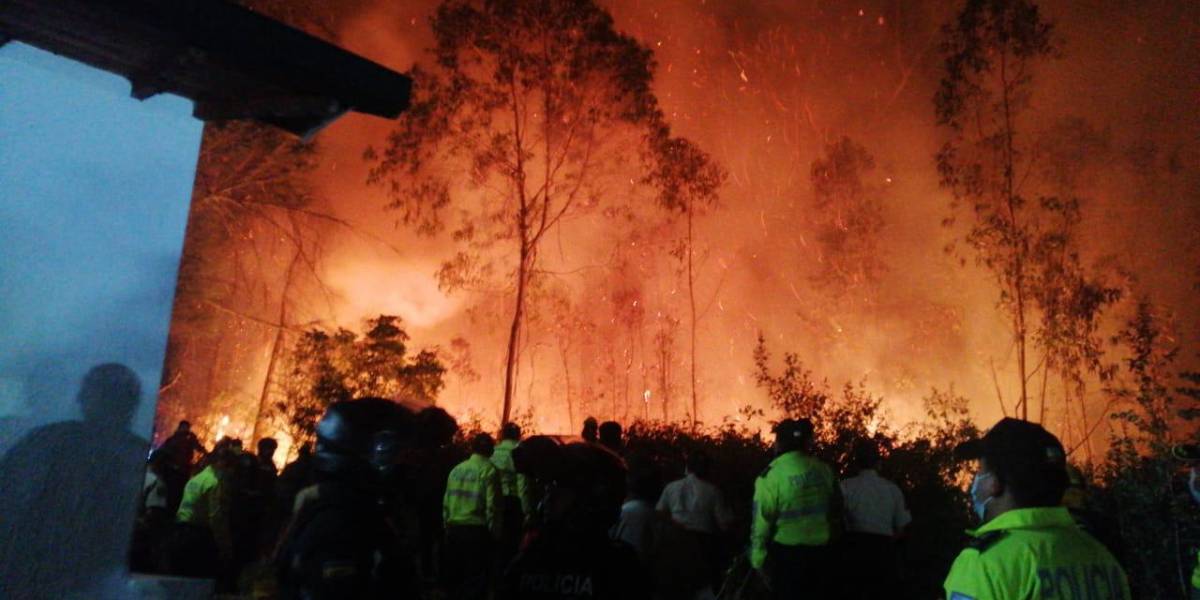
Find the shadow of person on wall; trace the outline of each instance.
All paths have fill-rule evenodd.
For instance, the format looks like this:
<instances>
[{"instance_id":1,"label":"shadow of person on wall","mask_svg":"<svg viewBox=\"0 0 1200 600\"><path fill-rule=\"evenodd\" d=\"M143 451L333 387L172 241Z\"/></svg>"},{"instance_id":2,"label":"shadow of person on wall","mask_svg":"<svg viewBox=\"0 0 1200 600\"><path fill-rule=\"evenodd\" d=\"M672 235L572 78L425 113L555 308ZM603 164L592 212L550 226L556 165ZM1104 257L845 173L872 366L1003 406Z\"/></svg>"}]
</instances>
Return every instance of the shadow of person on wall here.
<instances>
[{"instance_id":1,"label":"shadow of person on wall","mask_svg":"<svg viewBox=\"0 0 1200 600\"><path fill-rule=\"evenodd\" d=\"M110 363L93 367L84 377L77 396L83 419L48 424L30 431L6 452L0 463L0 595L6 599L75 598L107 598L121 596L126 577L126 560L149 443L128 430L141 398L141 382L135 373L125 365Z\"/></svg>"}]
</instances>

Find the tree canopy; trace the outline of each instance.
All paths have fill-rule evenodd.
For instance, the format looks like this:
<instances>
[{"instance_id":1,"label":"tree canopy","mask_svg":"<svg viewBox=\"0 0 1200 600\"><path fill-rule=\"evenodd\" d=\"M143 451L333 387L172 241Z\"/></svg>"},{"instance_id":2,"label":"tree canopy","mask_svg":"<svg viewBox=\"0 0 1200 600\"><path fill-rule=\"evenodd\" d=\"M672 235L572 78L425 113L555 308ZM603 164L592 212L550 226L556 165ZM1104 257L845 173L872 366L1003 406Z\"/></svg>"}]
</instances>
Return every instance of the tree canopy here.
<instances>
[{"instance_id":1,"label":"tree canopy","mask_svg":"<svg viewBox=\"0 0 1200 600\"><path fill-rule=\"evenodd\" d=\"M431 66L414 69L415 98L381 151L369 150L370 181L384 187L405 224L426 235L448 234L458 247L442 264L437 275L443 290L484 292L511 300L502 420L509 420L525 316L536 281L548 274L539 269L539 252L546 235L572 218L614 202L645 201L690 213L694 203L713 201L722 176L707 155L688 140L672 136L651 87L654 65L651 51L615 28L611 16L592 0L484 1L450 0L440 5L432 21L435 38Z\"/></svg>"},{"instance_id":2,"label":"tree canopy","mask_svg":"<svg viewBox=\"0 0 1200 600\"><path fill-rule=\"evenodd\" d=\"M290 368L285 385L285 398L275 404L275 417L282 420L295 440L311 440L317 421L332 402L364 397L381 397L421 405L434 403L444 386L446 369L437 348L425 349L411 355L408 346L409 337L398 316L381 315L365 321L363 334L340 328L331 333L317 328L305 332L291 349Z\"/></svg>"}]
</instances>

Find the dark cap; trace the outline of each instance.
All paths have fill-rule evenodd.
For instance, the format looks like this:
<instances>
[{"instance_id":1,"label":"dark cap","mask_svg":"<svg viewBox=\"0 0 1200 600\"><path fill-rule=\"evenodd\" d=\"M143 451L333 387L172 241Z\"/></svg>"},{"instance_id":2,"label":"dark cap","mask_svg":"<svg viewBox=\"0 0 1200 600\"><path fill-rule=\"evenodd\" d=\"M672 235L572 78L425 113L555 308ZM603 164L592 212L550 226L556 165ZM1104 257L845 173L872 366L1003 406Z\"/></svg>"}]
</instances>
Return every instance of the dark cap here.
<instances>
[{"instance_id":1,"label":"dark cap","mask_svg":"<svg viewBox=\"0 0 1200 600\"><path fill-rule=\"evenodd\" d=\"M998 475L1003 483L1012 485L1017 496L1031 505L1057 504L1067 484L1066 455L1063 447L1058 439L1039 424L1012 418L1003 418L981 438L962 443L955 450L956 457L963 460L984 459L990 471Z\"/></svg>"},{"instance_id":2,"label":"dark cap","mask_svg":"<svg viewBox=\"0 0 1200 600\"><path fill-rule=\"evenodd\" d=\"M781 421L775 426L774 431L777 437L787 440L793 440L796 442L802 442L810 438L813 433L813 425L810 419L792 419L788 418Z\"/></svg>"},{"instance_id":3,"label":"dark cap","mask_svg":"<svg viewBox=\"0 0 1200 600\"><path fill-rule=\"evenodd\" d=\"M789 452L793 450L802 450L812 441L812 421L805 419L784 419L775 426L775 448L781 452Z\"/></svg>"},{"instance_id":4,"label":"dark cap","mask_svg":"<svg viewBox=\"0 0 1200 600\"><path fill-rule=\"evenodd\" d=\"M501 426L500 433L501 439L516 440L520 439L522 432L521 428L518 424L511 422L506 422Z\"/></svg>"}]
</instances>

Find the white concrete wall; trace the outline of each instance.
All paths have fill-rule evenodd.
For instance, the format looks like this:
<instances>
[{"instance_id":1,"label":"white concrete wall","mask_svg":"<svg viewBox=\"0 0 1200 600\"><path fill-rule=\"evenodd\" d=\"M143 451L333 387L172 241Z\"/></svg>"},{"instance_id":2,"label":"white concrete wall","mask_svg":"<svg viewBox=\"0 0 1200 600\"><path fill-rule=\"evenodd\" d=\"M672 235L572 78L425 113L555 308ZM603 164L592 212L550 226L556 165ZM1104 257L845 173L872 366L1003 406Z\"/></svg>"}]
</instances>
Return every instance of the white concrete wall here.
<instances>
[{"instance_id":1,"label":"white concrete wall","mask_svg":"<svg viewBox=\"0 0 1200 600\"><path fill-rule=\"evenodd\" d=\"M0 48L0 454L0 598L129 597L124 562L155 405L202 124L191 117L191 102L167 95L140 102L130 98L127 80L14 42ZM99 363L120 363L132 369L141 381L141 399L131 419L121 425L84 420L76 397L85 372ZM71 544L108 531L125 531L104 543ZM79 573L99 566L105 574Z\"/></svg>"}]
</instances>

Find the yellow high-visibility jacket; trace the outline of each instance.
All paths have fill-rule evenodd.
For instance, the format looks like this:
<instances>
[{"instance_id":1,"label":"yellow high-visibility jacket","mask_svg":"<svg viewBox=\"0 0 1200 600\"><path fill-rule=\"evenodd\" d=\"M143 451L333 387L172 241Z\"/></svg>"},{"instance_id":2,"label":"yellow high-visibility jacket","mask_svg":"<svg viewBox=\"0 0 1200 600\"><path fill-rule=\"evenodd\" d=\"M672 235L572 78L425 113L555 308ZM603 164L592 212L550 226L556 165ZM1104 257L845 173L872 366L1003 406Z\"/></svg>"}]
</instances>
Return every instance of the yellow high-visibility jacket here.
<instances>
[{"instance_id":1,"label":"yellow high-visibility jacket","mask_svg":"<svg viewBox=\"0 0 1200 600\"><path fill-rule=\"evenodd\" d=\"M493 464L499 471L501 494L506 497L515 497L519 499L523 515L527 518L532 514L532 501L529 486L526 476L516 471L512 456L513 450L518 447L519 441L505 439L500 441L495 448L491 460Z\"/></svg>"},{"instance_id":2,"label":"yellow high-visibility jacket","mask_svg":"<svg viewBox=\"0 0 1200 600\"><path fill-rule=\"evenodd\" d=\"M499 508L500 484L499 472L489 459L479 454L472 454L469 458L458 465L449 473L443 504L443 521L446 526L459 525L485 525L495 536L500 534L500 521L502 512Z\"/></svg>"},{"instance_id":3,"label":"yellow high-visibility jacket","mask_svg":"<svg viewBox=\"0 0 1200 600\"><path fill-rule=\"evenodd\" d=\"M830 467L819 460L798 451L791 451L778 456L755 481L750 557L753 568L762 568L767 555L768 544L773 541L785 545L826 545L833 535L832 519L837 499L837 482Z\"/></svg>"},{"instance_id":4,"label":"yellow high-visibility jacket","mask_svg":"<svg viewBox=\"0 0 1200 600\"><path fill-rule=\"evenodd\" d=\"M211 531L220 551L228 556L232 556L232 537L228 513L229 501L225 489L213 466L209 465L190 479L185 486L181 502L176 514L177 521L205 527Z\"/></svg>"},{"instance_id":5,"label":"yellow high-visibility jacket","mask_svg":"<svg viewBox=\"0 0 1200 600\"><path fill-rule=\"evenodd\" d=\"M944 584L947 599L955 600L1018 600L1052 598L1099 598L1129 600L1130 592L1124 571L1105 547L1077 526L1065 507L1019 508L1005 512L973 531L966 532L974 539L957 557Z\"/></svg>"}]
</instances>

